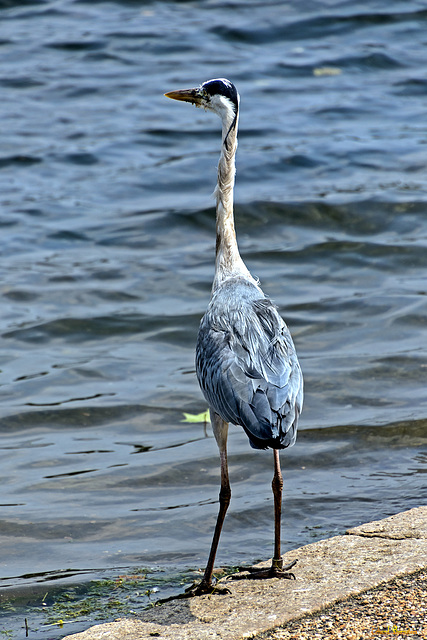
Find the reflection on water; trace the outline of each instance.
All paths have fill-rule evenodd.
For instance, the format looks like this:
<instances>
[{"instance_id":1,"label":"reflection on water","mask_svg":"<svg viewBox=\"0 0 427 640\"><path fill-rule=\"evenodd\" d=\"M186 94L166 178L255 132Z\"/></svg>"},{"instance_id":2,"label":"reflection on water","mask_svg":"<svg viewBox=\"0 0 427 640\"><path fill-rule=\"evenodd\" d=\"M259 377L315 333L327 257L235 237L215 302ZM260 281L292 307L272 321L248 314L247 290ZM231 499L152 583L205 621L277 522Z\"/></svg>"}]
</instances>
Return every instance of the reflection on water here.
<instances>
[{"instance_id":1,"label":"reflection on water","mask_svg":"<svg viewBox=\"0 0 427 640\"><path fill-rule=\"evenodd\" d=\"M297 445L281 454L285 478L284 550L344 531L348 527L419 505L425 490L426 269L427 265L425 82L421 52L425 47L426 10L413 0L402 3L305 3L144 3L48 2L4 3L0 9L7 32L2 41L2 150L0 154L1 297L0 432L1 471L0 532L2 547L0 582L6 594L21 594L143 567L166 576L161 595L181 587L183 571L205 564L217 508L219 473L217 449L209 427L182 422L184 412L198 413L206 409L194 373L194 347L199 322L209 299L213 270L215 227L212 198L219 147L219 123L208 114L181 108L163 98L163 92L218 76L231 77L242 95L236 195L236 223L242 256L276 302L292 330L305 376L306 401ZM233 496L219 551L219 563L236 565L272 555L272 453L252 451L242 430L233 427L230 436L230 468Z\"/></svg>"}]
</instances>

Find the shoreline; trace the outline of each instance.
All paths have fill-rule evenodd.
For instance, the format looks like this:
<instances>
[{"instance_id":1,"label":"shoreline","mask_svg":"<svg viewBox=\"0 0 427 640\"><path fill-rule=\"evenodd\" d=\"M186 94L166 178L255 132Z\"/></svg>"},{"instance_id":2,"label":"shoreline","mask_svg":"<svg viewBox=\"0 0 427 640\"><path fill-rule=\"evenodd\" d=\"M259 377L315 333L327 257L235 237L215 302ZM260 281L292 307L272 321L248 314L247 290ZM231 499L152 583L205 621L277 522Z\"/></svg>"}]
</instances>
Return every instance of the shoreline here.
<instances>
[{"instance_id":1,"label":"shoreline","mask_svg":"<svg viewBox=\"0 0 427 640\"><path fill-rule=\"evenodd\" d=\"M94 626L83 632L67 636L64 640L147 640L154 637L166 640L242 640L246 638L270 638L274 640L292 638L285 626L298 624L356 596L427 568L427 506L423 506L349 529L346 534L319 541L288 552L282 556L286 565L297 558L296 580L254 580L226 581L232 594L172 600L146 611L137 618L129 618ZM411 637L404 626L395 626L396 632L385 630L384 634L390 633L395 637ZM356 634L354 638L363 637Z\"/></svg>"}]
</instances>

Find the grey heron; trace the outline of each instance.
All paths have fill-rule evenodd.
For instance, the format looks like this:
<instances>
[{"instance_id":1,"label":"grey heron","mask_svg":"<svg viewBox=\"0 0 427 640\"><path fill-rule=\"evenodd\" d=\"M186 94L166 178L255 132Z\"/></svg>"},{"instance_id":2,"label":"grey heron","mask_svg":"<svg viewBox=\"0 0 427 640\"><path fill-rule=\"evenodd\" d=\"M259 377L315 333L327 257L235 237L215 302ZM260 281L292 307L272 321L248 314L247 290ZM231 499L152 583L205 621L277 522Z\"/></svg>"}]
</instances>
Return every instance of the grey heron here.
<instances>
[{"instance_id":1,"label":"grey heron","mask_svg":"<svg viewBox=\"0 0 427 640\"><path fill-rule=\"evenodd\" d=\"M228 423L242 426L247 435L251 446L256 449L274 449L274 473L272 485L275 517L274 554L271 567L267 570L252 573L250 577L295 577L289 571L293 564L284 568L280 550L280 534L283 479L280 467L279 450L295 444L299 414L303 407L303 378L291 334L273 302L265 296L256 279L250 273L239 254L234 225L233 200L240 98L235 86L225 78L211 79L196 88L174 91L164 94L169 98L190 103L218 114L222 122L222 140L216 191L216 251L215 272L210 303L200 325L196 349L196 373L202 391L210 407L213 432L219 448L221 469L221 484L219 498L219 511L209 557L202 581L194 594L210 593L213 589L212 576L221 530L231 497L227 458Z\"/></svg>"}]
</instances>

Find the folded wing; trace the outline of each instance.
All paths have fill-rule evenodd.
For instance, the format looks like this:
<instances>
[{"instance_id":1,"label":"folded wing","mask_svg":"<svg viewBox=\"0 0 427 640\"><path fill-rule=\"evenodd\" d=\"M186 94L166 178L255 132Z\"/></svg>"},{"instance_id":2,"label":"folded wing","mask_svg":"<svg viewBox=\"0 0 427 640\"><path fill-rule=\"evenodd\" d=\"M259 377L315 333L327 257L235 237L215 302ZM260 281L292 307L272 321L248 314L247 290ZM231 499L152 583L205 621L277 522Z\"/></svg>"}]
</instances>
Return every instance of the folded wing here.
<instances>
[{"instance_id":1,"label":"folded wing","mask_svg":"<svg viewBox=\"0 0 427 640\"><path fill-rule=\"evenodd\" d=\"M262 295L259 289L250 283L236 279L216 292L201 323L196 351L196 368L200 386L211 408L226 421L243 426L253 448L284 448L294 444L303 397L303 379L291 336L287 327L273 303Z\"/></svg>"}]
</instances>

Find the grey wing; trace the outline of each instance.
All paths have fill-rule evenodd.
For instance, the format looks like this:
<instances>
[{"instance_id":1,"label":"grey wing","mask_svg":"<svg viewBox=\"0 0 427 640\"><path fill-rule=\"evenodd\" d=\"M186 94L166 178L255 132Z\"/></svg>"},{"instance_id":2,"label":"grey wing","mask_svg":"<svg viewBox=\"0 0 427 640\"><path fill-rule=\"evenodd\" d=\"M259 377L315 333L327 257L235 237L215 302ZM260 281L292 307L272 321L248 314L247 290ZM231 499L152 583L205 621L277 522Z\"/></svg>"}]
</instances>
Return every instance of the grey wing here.
<instances>
[{"instance_id":1,"label":"grey wing","mask_svg":"<svg viewBox=\"0 0 427 640\"><path fill-rule=\"evenodd\" d=\"M281 448L293 445L295 441L299 415L302 409L303 391L302 375L291 336L276 308L268 298L261 298L227 315L227 319L208 310L201 323L196 352L196 369L201 388L210 406L226 421L243 426L253 447L263 449L268 447Z\"/></svg>"}]
</instances>

